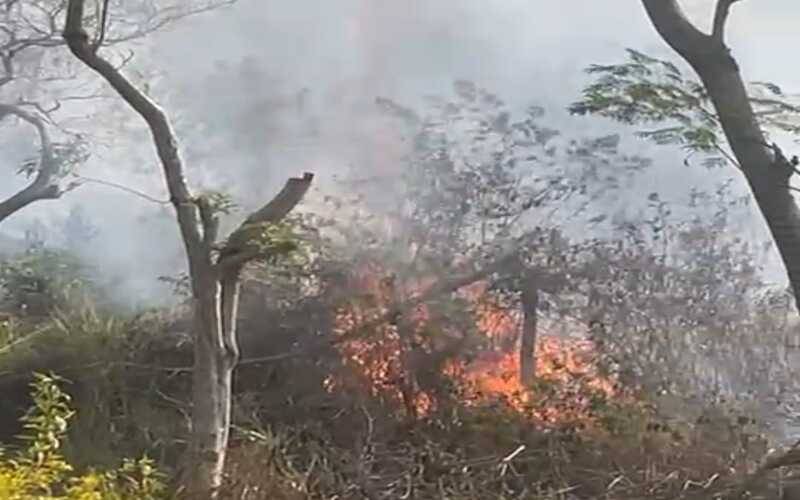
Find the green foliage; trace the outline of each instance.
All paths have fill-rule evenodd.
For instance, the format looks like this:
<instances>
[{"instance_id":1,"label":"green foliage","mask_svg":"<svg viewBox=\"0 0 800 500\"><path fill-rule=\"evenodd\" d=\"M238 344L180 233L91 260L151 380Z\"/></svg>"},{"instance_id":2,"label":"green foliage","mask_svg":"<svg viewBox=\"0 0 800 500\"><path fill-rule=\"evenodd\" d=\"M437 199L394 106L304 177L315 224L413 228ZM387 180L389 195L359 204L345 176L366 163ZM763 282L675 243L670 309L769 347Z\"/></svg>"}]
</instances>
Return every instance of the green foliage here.
<instances>
[{"instance_id":1,"label":"green foliage","mask_svg":"<svg viewBox=\"0 0 800 500\"><path fill-rule=\"evenodd\" d=\"M269 260L288 256L293 254L300 249L300 244L294 231L293 225L287 222L283 221L278 223L264 224L259 224L257 233L254 234L255 238L251 241L258 246L262 254Z\"/></svg>"},{"instance_id":2,"label":"green foliage","mask_svg":"<svg viewBox=\"0 0 800 500\"><path fill-rule=\"evenodd\" d=\"M173 441L184 434L178 410L159 396L159 391L172 392L189 383L182 377L174 377L174 372L159 370L157 366L191 366L191 353L177 346L185 337L166 330L176 317L169 311L148 312L132 316L115 315L85 306L65 308L40 322L13 322L10 344L0 344L0 391L3 395L0 414L0 441L10 439L20 431L17 424L19 413L30 405L25 384L31 372L53 371L68 377L72 382L70 391L78 412L70 426L69 439L64 448L64 454L74 466L94 465L107 467L117 463L124 456L136 456L145 451L163 463L165 455L174 453Z\"/></svg>"},{"instance_id":3,"label":"green foliage","mask_svg":"<svg viewBox=\"0 0 800 500\"><path fill-rule=\"evenodd\" d=\"M69 396L62 391L57 383L64 381L56 376L37 374L32 385L34 405L24 418L25 432L22 437L28 443L27 447L12 454L5 452L0 453L0 498L10 500L153 500L163 497L166 490L161 476L155 469L151 460L145 457L138 460L125 460L118 469L105 472L91 470L81 473L66 461L61 452L61 446L66 436L68 422L73 415Z\"/></svg>"},{"instance_id":4,"label":"green foliage","mask_svg":"<svg viewBox=\"0 0 800 500\"><path fill-rule=\"evenodd\" d=\"M37 246L20 255L0 263L0 301L6 309L19 314L45 315L55 308L81 296L81 292L88 292L91 287L88 270L75 256L67 252Z\"/></svg>"},{"instance_id":5,"label":"green foliage","mask_svg":"<svg viewBox=\"0 0 800 500\"><path fill-rule=\"evenodd\" d=\"M301 296L298 286L314 279L314 273L319 270L316 265L326 257L331 248L328 240L320 234L319 229L331 221L310 213L295 212L290 214L279 223L249 224L239 229L230 236L227 245L219 245L224 248L235 248L253 252L257 256L248 268L245 280L271 284L274 298L280 302L284 301L277 296L286 297L284 303L292 303ZM184 299L191 297L191 282L188 273L182 272L174 275L160 276L157 279L171 288L174 295Z\"/></svg>"},{"instance_id":6,"label":"green foliage","mask_svg":"<svg viewBox=\"0 0 800 500\"><path fill-rule=\"evenodd\" d=\"M59 370L73 370L91 363L103 364L124 356L133 346L132 339L127 339L126 330L131 324L114 316L104 315L89 306L55 313L46 320L32 325L12 320L7 321L4 326L0 325L0 371L7 371L13 373L24 373L41 369L52 368L55 363Z\"/></svg>"},{"instance_id":7,"label":"green foliage","mask_svg":"<svg viewBox=\"0 0 800 500\"><path fill-rule=\"evenodd\" d=\"M301 263L307 260L310 248L301 236L302 229L298 230L298 218L288 218L276 223L267 222L254 224L247 224L231 235L230 241L235 241L237 247L256 252L258 259L273 264L287 259Z\"/></svg>"},{"instance_id":8,"label":"green foliage","mask_svg":"<svg viewBox=\"0 0 800 500\"><path fill-rule=\"evenodd\" d=\"M797 95L786 94L779 86L769 82L751 82L749 88L751 102L756 109L757 115L763 127L788 133L795 136L800 135L800 107L797 103Z\"/></svg>"},{"instance_id":9,"label":"green foliage","mask_svg":"<svg viewBox=\"0 0 800 500\"><path fill-rule=\"evenodd\" d=\"M587 70L588 74L597 77L596 81L585 88L582 99L569 107L570 112L581 115L592 114L610 118L627 124L667 122L674 125L654 130L640 132L641 136L660 144L677 144L694 151L713 152L719 148L721 142L719 122L713 112L713 106L701 83L685 78L677 66L670 62L651 57L628 48L628 62L615 65L592 65Z\"/></svg>"},{"instance_id":10,"label":"green foliage","mask_svg":"<svg viewBox=\"0 0 800 500\"><path fill-rule=\"evenodd\" d=\"M283 234L278 236L285 240L286 249L291 251L276 258L254 262L248 269L244 277L245 286L249 293L268 297L268 303L285 310L291 310L308 297L320 294L327 280L325 276L335 272L334 269L349 269L348 261L339 252L340 248L332 243L331 236L337 234L338 223L330 218L307 212L295 212L288 215L284 220Z\"/></svg>"},{"instance_id":11,"label":"green foliage","mask_svg":"<svg viewBox=\"0 0 800 500\"><path fill-rule=\"evenodd\" d=\"M641 131L637 134L658 144L675 144L691 152L710 153L723 153L724 135L709 95L701 83L684 75L676 65L668 61L652 57L632 49L627 49L628 61L622 64L608 65L592 65L585 71L597 79L585 88L581 99L568 107L571 113L581 115L591 114L606 117L627 124L666 124L662 128ZM749 87L750 99L762 128L766 131L774 130L796 134L800 133L800 107L776 85L764 82L755 82ZM716 166L724 162L726 154L706 159L706 166Z\"/></svg>"},{"instance_id":12,"label":"green foliage","mask_svg":"<svg viewBox=\"0 0 800 500\"><path fill-rule=\"evenodd\" d=\"M227 193L210 190L204 192L200 195L213 214L223 214L227 215L232 213L239 209L239 205L234 200L233 196Z\"/></svg>"}]
</instances>

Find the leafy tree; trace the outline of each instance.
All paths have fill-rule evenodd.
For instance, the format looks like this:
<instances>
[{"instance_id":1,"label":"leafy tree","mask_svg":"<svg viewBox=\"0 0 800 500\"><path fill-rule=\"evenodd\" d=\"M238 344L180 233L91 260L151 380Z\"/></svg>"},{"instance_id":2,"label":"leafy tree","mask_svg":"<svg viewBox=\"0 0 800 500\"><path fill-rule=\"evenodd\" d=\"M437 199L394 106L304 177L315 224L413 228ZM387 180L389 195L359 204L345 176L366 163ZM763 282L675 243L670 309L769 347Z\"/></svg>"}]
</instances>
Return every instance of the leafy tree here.
<instances>
[{"instance_id":1,"label":"leafy tree","mask_svg":"<svg viewBox=\"0 0 800 500\"><path fill-rule=\"evenodd\" d=\"M238 362L237 326L241 271L246 264L254 260L275 258L295 250L291 228L281 221L301 201L311 184L314 174L307 173L301 178L291 178L273 200L249 215L224 243L218 244L219 214L229 208L227 197L212 193L192 195L184 175L184 163L179 149L178 140L167 115L144 91L136 86L98 51L103 46L91 40L102 40L105 24L95 26L95 38L90 38L86 28L92 28L92 17L85 15L85 0L69 0L63 36L75 57L106 80L125 102L142 117L148 126L161 164L185 249L192 292L194 349L192 412L192 436L182 482L191 498L211 498L217 495L222 480L230 428L233 372ZM104 5L99 19L104 19L112 6Z\"/></svg>"},{"instance_id":2,"label":"leafy tree","mask_svg":"<svg viewBox=\"0 0 800 500\"><path fill-rule=\"evenodd\" d=\"M566 137L544 123L544 109L530 106L521 117L515 117L498 97L470 82L459 81L454 84L455 99L432 99L432 111L422 119L411 111L387 101L380 103L390 112L412 125L416 125L413 150L403 177L408 226L414 230L412 240L420 265L433 258L426 269L445 269L454 263L453 252L467 267L515 256L506 261L493 283L493 290L507 294L506 300L521 307L524 317L520 350L521 380L532 385L535 372L535 353L539 292L557 293L566 286L567 268L555 266L554 260L559 253L557 238L541 238L552 228L583 216L591 226L601 223L608 217L603 212L603 201L650 164L649 159L625 154L619 150L619 137L615 135L580 139ZM617 175L610 174L612 165Z\"/></svg>"},{"instance_id":3,"label":"leafy tree","mask_svg":"<svg viewBox=\"0 0 800 500\"><path fill-rule=\"evenodd\" d=\"M759 276L761 270L756 264L759 248L741 239L730 240L727 236L731 215L723 197L707 201L707 208L719 207L711 221L698 217L688 221L676 221L655 213L649 225L640 228L626 223L619 231L622 237L616 242L594 242L580 250L585 263L574 267L576 274L584 276L585 293L590 299L588 314L605 325L603 335L597 339L607 349L621 355L617 360L629 370L628 383L636 381L651 391L673 383L685 392L695 391L707 394L722 380L740 389L748 385L739 383L738 367L715 380L701 373L705 364L723 372L739 364L722 359L737 342L732 339L745 332L755 316L755 305L763 295L783 292L770 289ZM750 350L755 339L744 341L737 341L742 352Z\"/></svg>"},{"instance_id":4,"label":"leafy tree","mask_svg":"<svg viewBox=\"0 0 800 500\"><path fill-rule=\"evenodd\" d=\"M451 265L453 249L463 261L478 262L498 257L534 226L552 224L555 217L565 222L585 213L590 203L599 204L604 197L620 188L623 182L651 164L647 158L626 155L619 151L619 137L615 135L582 139L567 137L544 123L544 109L534 106L529 107L522 116L515 117L498 97L470 82L459 81L454 84L455 99L431 98L431 110L423 116L388 100L380 100L379 104L389 113L403 120L406 125L405 133L413 138L413 145L400 178L403 203L392 212L408 221L405 226L415 226L410 235L423 254L439 257L431 266ZM608 165L614 165L621 174L615 176L608 173Z\"/></svg>"},{"instance_id":5,"label":"leafy tree","mask_svg":"<svg viewBox=\"0 0 800 500\"><path fill-rule=\"evenodd\" d=\"M376 103L394 121L398 135L410 138L410 147L397 176L345 181L345 185L362 196L354 202L375 214L372 221L355 222L344 230L351 232L347 241L375 241L374 245L358 246L356 259L380 263L395 291L392 302L423 304L411 298L421 290L437 290L437 296L424 292L426 310L435 318L465 316L464 304L447 303L452 292L481 280L493 282L509 296L508 302L518 307L522 300L527 319L521 354L525 380L533 378L538 289L557 293L566 274L565 266L552 273L553 261L547 258L548 251L559 252L556 248L541 244L541 236L557 224L583 215L598 225L607 215L589 217L589 207L596 211L606 196L620 188L625 180L649 166L648 159L620 153L618 136L583 139L563 138L558 131L544 124L542 108L530 107L522 116L514 116L497 96L467 81L457 81L452 98L431 98L424 114L382 97ZM409 333L405 350L431 349L428 341L412 341ZM620 168L617 176L608 175L609 164ZM413 370L405 369L405 380L414 379ZM403 325L402 314L394 319L398 328ZM436 277L436 285L421 285ZM397 309L410 314L414 307ZM455 328L466 333L472 328Z\"/></svg>"},{"instance_id":6,"label":"leafy tree","mask_svg":"<svg viewBox=\"0 0 800 500\"><path fill-rule=\"evenodd\" d=\"M710 154L707 165L719 165L721 159L733 164L742 172L773 237L784 264L795 295L796 304L800 310L800 212L792 194L791 178L797 171L797 157L787 157L776 143L768 142L768 131L798 134L799 107L776 85L762 82L747 85L725 40L725 29L731 6L739 0L717 0L712 31L709 35L695 27L684 14L677 0L641 0L649 18L666 43L686 61L699 77L699 82L684 76L675 64L630 50L628 63L613 65L596 65L589 68L589 73L598 76L597 81L586 88L582 99L570 107L574 113L606 116L625 123L660 123L666 126L656 130L643 132L643 136L660 143L678 144L690 151Z\"/></svg>"}]
</instances>

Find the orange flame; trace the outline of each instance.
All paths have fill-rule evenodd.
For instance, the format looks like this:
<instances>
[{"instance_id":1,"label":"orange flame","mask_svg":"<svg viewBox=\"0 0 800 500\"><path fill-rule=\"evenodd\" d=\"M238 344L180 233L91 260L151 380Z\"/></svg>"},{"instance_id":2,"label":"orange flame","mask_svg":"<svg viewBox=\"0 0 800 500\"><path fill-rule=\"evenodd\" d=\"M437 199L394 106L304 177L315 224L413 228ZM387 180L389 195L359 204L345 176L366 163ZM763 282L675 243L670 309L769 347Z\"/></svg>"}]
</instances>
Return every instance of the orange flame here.
<instances>
[{"instance_id":1,"label":"orange flame","mask_svg":"<svg viewBox=\"0 0 800 500\"><path fill-rule=\"evenodd\" d=\"M595 349L591 341L558 338L540 333L536 347L537 387L527 388L520 381L520 362L518 353L498 349L498 345L513 345L519 334L522 322L521 313L497 303L488 296L486 283L477 283L462 291L462 295L472 302L478 331L489 339L493 349L481 353L470 364L460 360L452 360L446 364L443 374L456 382L464 405L477 406L501 399L511 408L539 422L554 423L579 420L589 422L594 395L612 398L622 397L613 379L599 375L595 362ZM339 345L344 362L356 373L355 388L366 389L372 396L387 396L393 401L402 403L413 416L427 416L436 406L434 398L415 387L404 358L409 346L402 339L397 325L386 322L374 328L370 340L353 339ZM392 303L429 286L432 280L410 284L407 294L377 266L369 265L357 273L354 284L369 295L372 300L351 302L339 310L336 319L336 334L347 335L371 320L387 312ZM417 335L431 319L427 307L419 306L402 323L414 341L427 348ZM330 379L326 387L330 390L342 386L342 382ZM542 389L547 383L556 390Z\"/></svg>"}]
</instances>

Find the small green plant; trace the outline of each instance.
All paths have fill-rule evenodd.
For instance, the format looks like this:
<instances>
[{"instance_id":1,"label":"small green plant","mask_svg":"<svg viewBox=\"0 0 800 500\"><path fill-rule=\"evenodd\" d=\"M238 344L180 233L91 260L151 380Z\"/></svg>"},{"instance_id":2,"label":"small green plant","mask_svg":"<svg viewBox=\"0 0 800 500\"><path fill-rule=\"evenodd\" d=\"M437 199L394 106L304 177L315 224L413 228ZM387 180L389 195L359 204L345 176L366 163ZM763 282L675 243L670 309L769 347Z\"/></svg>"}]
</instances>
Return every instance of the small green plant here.
<instances>
[{"instance_id":1,"label":"small green plant","mask_svg":"<svg viewBox=\"0 0 800 500\"><path fill-rule=\"evenodd\" d=\"M0 449L0 500L153 500L165 497L166 489L161 476L147 457L136 460L125 459L117 470L102 472L90 470L79 474L61 455L61 445L65 437L69 420L74 414L70 404L70 398L58 385L64 380L52 375L35 374L35 379L32 384L34 405L23 418L25 431L21 438L28 443L26 447L13 453Z\"/></svg>"}]
</instances>

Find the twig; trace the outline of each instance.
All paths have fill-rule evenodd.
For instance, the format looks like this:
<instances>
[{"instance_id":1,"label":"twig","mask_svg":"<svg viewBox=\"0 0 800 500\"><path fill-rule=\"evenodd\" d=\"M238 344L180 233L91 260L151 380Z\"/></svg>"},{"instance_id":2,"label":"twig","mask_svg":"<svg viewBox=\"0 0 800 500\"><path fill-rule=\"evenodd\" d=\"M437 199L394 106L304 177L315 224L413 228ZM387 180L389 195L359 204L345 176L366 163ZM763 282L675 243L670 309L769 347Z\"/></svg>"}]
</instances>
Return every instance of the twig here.
<instances>
[{"instance_id":1,"label":"twig","mask_svg":"<svg viewBox=\"0 0 800 500\"><path fill-rule=\"evenodd\" d=\"M743 171L742 167L736 159L729 153L720 146L715 144L715 149L721 154L734 166L741 171Z\"/></svg>"},{"instance_id":2,"label":"twig","mask_svg":"<svg viewBox=\"0 0 800 500\"><path fill-rule=\"evenodd\" d=\"M71 174L75 178L87 182L103 185L124 191L154 203L166 205L171 202L168 200L161 200L129 187L113 182L84 176L76 174Z\"/></svg>"},{"instance_id":3,"label":"twig","mask_svg":"<svg viewBox=\"0 0 800 500\"><path fill-rule=\"evenodd\" d=\"M100 47L103 43L106 35L108 18L109 4L109 0L103 0L103 4L102 8L100 24L99 29L99 34L93 45L93 50L96 52Z\"/></svg>"},{"instance_id":4,"label":"twig","mask_svg":"<svg viewBox=\"0 0 800 500\"><path fill-rule=\"evenodd\" d=\"M42 327L31 333L4 346L0 350L0 354L4 354L10 351L17 346L26 342L36 337L47 330L47 327Z\"/></svg>"},{"instance_id":5,"label":"twig","mask_svg":"<svg viewBox=\"0 0 800 500\"><path fill-rule=\"evenodd\" d=\"M784 467L800 464L800 439L786 451L773 457L767 458L761 466L743 480L739 487L734 491L734 498L738 498L745 494L750 487L770 471Z\"/></svg>"}]
</instances>

